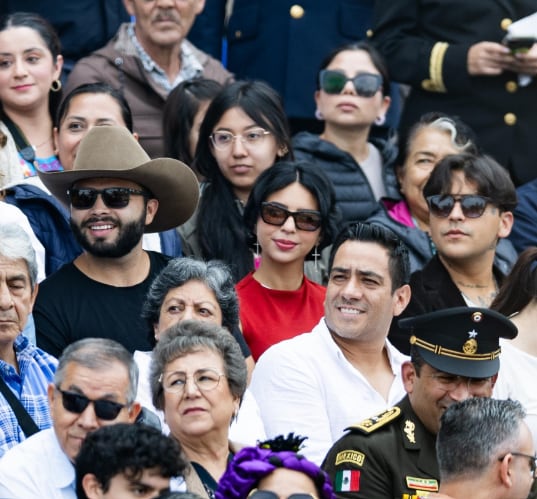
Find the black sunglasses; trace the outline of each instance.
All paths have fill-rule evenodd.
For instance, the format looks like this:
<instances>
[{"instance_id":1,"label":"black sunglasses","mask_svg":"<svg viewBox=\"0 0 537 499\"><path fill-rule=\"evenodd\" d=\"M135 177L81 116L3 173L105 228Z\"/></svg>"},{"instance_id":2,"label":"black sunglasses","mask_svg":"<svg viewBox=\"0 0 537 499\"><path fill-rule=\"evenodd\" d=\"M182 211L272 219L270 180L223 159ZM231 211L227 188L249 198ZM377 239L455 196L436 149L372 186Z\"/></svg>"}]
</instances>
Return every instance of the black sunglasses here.
<instances>
[{"instance_id":1,"label":"black sunglasses","mask_svg":"<svg viewBox=\"0 0 537 499\"><path fill-rule=\"evenodd\" d=\"M101 195L103 202L108 208L117 209L124 208L129 204L131 195L139 195L149 197L149 193L146 191L123 187L112 187L99 190L91 188L73 188L68 190L71 206L76 209L89 209L94 205L97 199L98 195Z\"/></svg>"},{"instance_id":2,"label":"black sunglasses","mask_svg":"<svg viewBox=\"0 0 537 499\"><path fill-rule=\"evenodd\" d=\"M262 490L254 489L247 495L248 499L279 499L279 495L271 491ZM309 493L294 493L286 497L289 499L317 499L316 496Z\"/></svg>"},{"instance_id":3,"label":"black sunglasses","mask_svg":"<svg viewBox=\"0 0 537 499\"><path fill-rule=\"evenodd\" d=\"M321 212L314 210L299 210L295 212L292 212L276 204L269 202L261 202L261 217L264 222L271 225L282 226L289 217L293 217L296 228L306 231L314 231L320 228L322 221Z\"/></svg>"},{"instance_id":4,"label":"black sunglasses","mask_svg":"<svg viewBox=\"0 0 537 499\"><path fill-rule=\"evenodd\" d=\"M487 204L491 202L489 198L479 195L462 195L458 196L448 195L434 195L426 198L431 214L440 218L447 218L452 211L456 203L459 202L464 216L468 218L478 218L482 216L486 208Z\"/></svg>"},{"instance_id":5,"label":"black sunglasses","mask_svg":"<svg viewBox=\"0 0 537 499\"><path fill-rule=\"evenodd\" d=\"M92 400L85 396L78 393L62 390L58 387L56 387L57 391L62 395L62 402L64 409L73 413L80 414L87 408L90 403L93 403L95 413L97 418L110 421L116 419L120 411L128 405L102 399Z\"/></svg>"},{"instance_id":6,"label":"black sunglasses","mask_svg":"<svg viewBox=\"0 0 537 499\"><path fill-rule=\"evenodd\" d=\"M356 93L360 96L365 97L373 97L381 87L383 82L382 76L378 74L365 73L361 73L351 78L347 77L344 73L334 70L321 70L319 76L319 84L321 89L328 94L339 94L344 88L347 82L350 81L353 83Z\"/></svg>"}]
</instances>

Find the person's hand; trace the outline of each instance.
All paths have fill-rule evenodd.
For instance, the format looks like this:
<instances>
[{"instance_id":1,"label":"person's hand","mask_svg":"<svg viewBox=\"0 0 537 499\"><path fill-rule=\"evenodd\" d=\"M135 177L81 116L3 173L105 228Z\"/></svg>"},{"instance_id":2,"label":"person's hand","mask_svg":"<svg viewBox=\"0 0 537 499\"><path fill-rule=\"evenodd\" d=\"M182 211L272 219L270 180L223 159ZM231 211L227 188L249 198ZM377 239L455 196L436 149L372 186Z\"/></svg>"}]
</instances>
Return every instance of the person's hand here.
<instances>
[{"instance_id":1,"label":"person's hand","mask_svg":"<svg viewBox=\"0 0 537 499\"><path fill-rule=\"evenodd\" d=\"M534 44L529 51L525 53L521 52L516 53L513 58L514 60L510 63L506 69L508 69L517 73L529 75L533 76L537 75L537 44Z\"/></svg>"},{"instance_id":2,"label":"person's hand","mask_svg":"<svg viewBox=\"0 0 537 499\"><path fill-rule=\"evenodd\" d=\"M509 48L499 43L486 42L480 42L471 46L468 52L467 59L467 67L469 75L499 75L505 70L515 63L515 58Z\"/></svg>"}]
</instances>

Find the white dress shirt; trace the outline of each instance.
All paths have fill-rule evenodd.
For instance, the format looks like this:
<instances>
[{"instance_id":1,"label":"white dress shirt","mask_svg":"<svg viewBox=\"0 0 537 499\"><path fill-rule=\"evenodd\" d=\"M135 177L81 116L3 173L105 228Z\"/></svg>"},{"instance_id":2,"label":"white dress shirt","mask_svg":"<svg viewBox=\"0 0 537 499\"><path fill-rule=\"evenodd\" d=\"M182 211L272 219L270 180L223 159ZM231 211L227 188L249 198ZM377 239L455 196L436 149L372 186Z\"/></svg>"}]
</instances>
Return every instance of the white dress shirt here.
<instances>
[{"instance_id":1,"label":"white dress shirt","mask_svg":"<svg viewBox=\"0 0 537 499\"><path fill-rule=\"evenodd\" d=\"M401 364L408 359L386 340L386 348L394 378L387 401L374 389L360 371L350 364L332 338L323 318L313 331L281 342L269 348L259 359L254 370L250 387L260 407L265 429L269 438L294 432L299 435L308 437L301 452L309 459L320 465L333 443L340 438L347 427L394 405L406 395L401 378Z\"/></svg>"}]
</instances>

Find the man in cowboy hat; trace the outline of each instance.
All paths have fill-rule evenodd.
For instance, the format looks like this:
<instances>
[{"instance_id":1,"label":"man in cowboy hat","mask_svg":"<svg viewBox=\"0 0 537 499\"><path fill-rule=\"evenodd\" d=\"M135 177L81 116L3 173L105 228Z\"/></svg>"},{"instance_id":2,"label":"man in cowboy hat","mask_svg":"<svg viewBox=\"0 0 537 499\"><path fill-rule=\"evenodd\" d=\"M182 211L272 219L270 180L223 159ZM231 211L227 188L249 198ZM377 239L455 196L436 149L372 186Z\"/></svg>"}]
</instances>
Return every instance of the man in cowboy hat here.
<instances>
[{"instance_id":1,"label":"man in cowboy hat","mask_svg":"<svg viewBox=\"0 0 537 499\"><path fill-rule=\"evenodd\" d=\"M439 490L439 471L436 459L435 444L442 414L453 403L473 397L491 397L499 368L499 337L514 338L518 331L513 323L497 312L482 308L458 307L433 312L399 321L399 327L410 330L411 358L402 365L402 378L407 395L394 407L348 428L348 432L335 443L328 453L322 466L333 480L337 497L377 499L394 498L413 499Z\"/></svg>"},{"instance_id":2,"label":"man in cowboy hat","mask_svg":"<svg viewBox=\"0 0 537 499\"><path fill-rule=\"evenodd\" d=\"M38 346L58 357L66 346L79 339L89 337L103 337L116 340L131 351L152 349L153 341L140 318L140 310L150 283L168 261L168 257L142 248L143 232L159 232L181 225L191 216L197 205L199 194L199 186L194 174L186 165L174 159L162 158L151 160L126 128L107 126L93 128L81 142L72 170L52 173L40 173L40 177L49 190L70 209L72 230L85 252L41 283L34 311Z\"/></svg>"}]
</instances>

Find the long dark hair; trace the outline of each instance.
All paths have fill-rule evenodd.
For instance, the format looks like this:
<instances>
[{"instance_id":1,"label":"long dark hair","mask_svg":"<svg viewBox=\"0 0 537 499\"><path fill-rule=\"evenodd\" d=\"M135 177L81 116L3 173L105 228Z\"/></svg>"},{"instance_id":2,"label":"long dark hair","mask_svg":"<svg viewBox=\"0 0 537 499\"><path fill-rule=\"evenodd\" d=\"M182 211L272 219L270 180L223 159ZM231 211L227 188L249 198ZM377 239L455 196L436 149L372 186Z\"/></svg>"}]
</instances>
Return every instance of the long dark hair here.
<instances>
[{"instance_id":1,"label":"long dark hair","mask_svg":"<svg viewBox=\"0 0 537 499\"><path fill-rule=\"evenodd\" d=\"M220 259L230 265L235 281L241 280L253 267L253 257L248 247L246 233L239 203L234 194L232 185L223 175L213 154L209 137L224 113L233 108L238 107L258 125L271 132L280 148L287 151L287 158L293 157L288 123L279 94L265 83L258 81L238 81L226 87L212 100L200 128L200 138L198 142L193 166L208 182L200 201L197 222L198 239L204 259Z\"/></svg>"},{"instance_id":2,"label":"long dark hair","mask_svg":"<svg viewBox=\"0 0 537 499\"><path fill-rule=\"evenodd\" d=\"M321 168L314 163L306 161L282 161L261 173L255 183L244 211L244 222L248 231L250 247L255 241L255 226L260 215L261 204L273 193L283 189L297 182L309 191L315 197L322 218L321 231L321 239L318 246L319 251L329 245L335 237L340 216L336 203L334 189L331 182Z\"/></svg>"}]
</instances>

